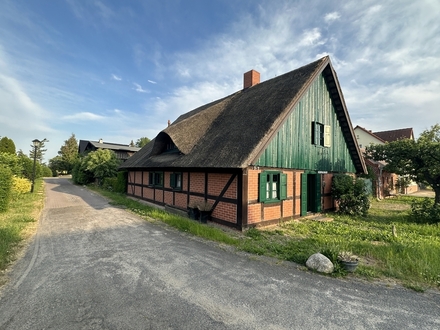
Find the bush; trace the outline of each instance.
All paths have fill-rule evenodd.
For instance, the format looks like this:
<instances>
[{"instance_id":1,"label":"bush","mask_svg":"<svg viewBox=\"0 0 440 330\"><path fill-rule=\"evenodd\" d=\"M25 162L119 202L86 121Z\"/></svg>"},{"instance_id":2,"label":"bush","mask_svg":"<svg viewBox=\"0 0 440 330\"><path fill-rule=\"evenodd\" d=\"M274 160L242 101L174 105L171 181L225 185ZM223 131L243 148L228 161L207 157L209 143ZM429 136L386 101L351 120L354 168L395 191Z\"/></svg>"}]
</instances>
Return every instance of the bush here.
<instances>
[{"instance_id":1,"label":"bush","mask_svg":"<svg viewBox=\"0 0 440 330\"><path fill-rule=\"evenodd\" d=\"M84 169L83 162L79 159L74 165L72 171L72 178L73 182L77 184L84 185L91 183L94 179L93 177L93 173L90 172Z\"/></svg>"},{"instance_id":2,"label":"bush","mask_svg":"<svg viewBox=\"0 0 440 330\"><path fill-rule=\"evenodd\" d=\"M19 158L14 154L7 153L3 152L0 152L0 166L2 165L9 168L12 172L13 175L21 175L22 173L22 167Z\"/></svg>"},{"instance_id":3,"label":"bush","mask_svg":"<svg viewBox=\"0 0 440 330\"><path fill-rule=\"evenodd\" d=\"M127 172L125 171L123 172L118 172L117 177L110 177L104 178L102 185L102 188L111 191L121 193L125 193L126 191L127 177Z\"/></svg>"},{"instance_id":4,"label":"bush","mask_svg":"<svg viewBox=\"0 0 440 330\"><path fill-rule=\"evenodd\" d=\"M53 173L51 169L45 165L42 165L41 168L41 176L44 177L52 177L53 175Z\"/></svg>"},{"instance_id":5,"label":"bush","mask_svg":"<svg viewBox=\"0 0 440 330\"><path fill-rule=\"evenodd\" d=\"M12 192L14 196L30 192L31 188L31 182L28 180L29 179L16 177L14 176L12 180Z\"/></svg>"},{"instance_id":6,"label":"bush","mask_svg":"<svg viewBox=\"0 0 440 330\"><path fill-rule=\"evenodd\" d=\"M341 199L342 196L348 194L353 191L353 179L351 176L343 174L338 174L334 176L333 175L331 191L333 198L337 200Z\"/></svg>"},{"instance_id":7,"label":"bush","mask_svg":"<svg viewBox=\"0 0 440 330\"><path fill-rule=\"evenodd\" d=\"M4 166L0 166L0 212L3 212L7 210L11 196L12 186L12 177L13 179L12 171L8 168Z\"/></svg>"},{"instance_id":8,"label":"bush","mask_svg":"<svg viewBox=\"0 0 440 330\"><path fill-rule=\"evenodd\" d=\"M102 182L102 188L109 191L115 191L116 193L117 184L118 184L117 180L118 181L117 177L113 177L109 178L104 178Z\"/></svg>"},{"instance_id":9,"label":"bush","mask_svg":"<svg viewBox=\"0 0 440 330\"><path fill-rule=\"evenodd\" d=\"M119 171L117 175L117 184L115 192L116 191L121 193L125 193L126 191L127 184L128 178L128 172L126 171Z\"/></svg>"},{"instance_id":10,"label":"bush","mask_svg":"<svg viewBox=\"0 0 440 330\"><path fill-rule=\"evenodd\" d=\"M340 213L352 215L366 215L370 206L370 201L368 197L368 193L366 187L365 180L360 178L355 179L349 175L341 174L333 176L332 183L332 189L331 189L333 198L338 202Z\"/></svg>"},{"instance_id":11,"label":"bush","mask_svg":"<svg viewBox=\"0 0 440 330\"><path fill-rule=\"evenodd\" d=\"M411 204L411 217L415 222L420 223L440 223L440 206L434 203L434 200L427 198L423 198L422 200L418 200L414 199Z\"/></svg>"}]
</instances>

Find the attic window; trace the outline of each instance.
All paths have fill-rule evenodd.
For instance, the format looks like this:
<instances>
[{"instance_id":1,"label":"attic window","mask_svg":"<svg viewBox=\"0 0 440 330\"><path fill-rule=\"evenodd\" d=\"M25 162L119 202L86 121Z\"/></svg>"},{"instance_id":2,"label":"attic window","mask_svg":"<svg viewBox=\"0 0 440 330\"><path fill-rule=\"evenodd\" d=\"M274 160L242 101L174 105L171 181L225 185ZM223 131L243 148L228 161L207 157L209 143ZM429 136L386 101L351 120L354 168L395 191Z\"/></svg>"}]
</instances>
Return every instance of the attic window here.
<instances>
[{"instance_id":1,"label":"attic window","mask_svg":"<svg viewBox=\"0 0 440 330\"><path fill-rule=\"evenodd\" d=\"M177 147L171 139L167 142L166 146L166 150L163 152L167 153L179 152L177 151L179 151Z\"/></svg>"},{"instance_id":2,"label":"attic window","mask_svg":"<svg viewBox=\"0 0 440 330\"><path fill-rule=\"evenodd\" d=\"M331 126L327 125L314 121L313 123L312 121L312 144L319 146L326 147L330 147L331 145Z\"/></svg>"}]
</instances>

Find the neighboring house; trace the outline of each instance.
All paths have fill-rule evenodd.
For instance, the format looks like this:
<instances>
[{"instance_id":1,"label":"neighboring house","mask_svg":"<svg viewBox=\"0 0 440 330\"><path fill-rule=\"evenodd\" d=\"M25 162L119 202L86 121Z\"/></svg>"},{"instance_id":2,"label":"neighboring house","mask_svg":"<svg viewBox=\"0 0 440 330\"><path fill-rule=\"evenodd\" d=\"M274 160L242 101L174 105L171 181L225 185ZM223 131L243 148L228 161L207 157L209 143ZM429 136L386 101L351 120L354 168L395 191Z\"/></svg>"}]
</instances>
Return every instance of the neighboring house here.
<instances>
[{"instance_id":1,"label":"neighboring house","mask_svg":"<svg viewBox=\"0 0 440 330\"><path fill-rule=\"evenodd\" d=\"M211 217L213 221L241 229L250 226L271 224L317 212L334 209L334 202L331 196L331 180L335 173L366 173L366 167L356 141L337 76L328 56L300 68L259 84L259 73L253 70L244 74L244 89L182 115L119 168L128 171L127 194L160 205L166 205L184 210L193 203L206 201L212 205Z\"/></svg>"},{"instance_id":2,"label":"neighboring house","mask_svg":"<svg viewBox=\"0 0 440 330\"><path fill-rule=\"evenodd\" d=\"M80 140L79 145L78 154L85 154L91 151L94 151L100 149L106 149L113 150L115 153L117 158L123 161L125 161L135 153L141 149L136 147L131 147L128 145L120 144L105 142L101 139L98 141Z\"/></svg>"},{"instance_id":3,"label":"neighboring house","mask_svg":"<svg viewBox=\"0 0 440 330\"><path fill-rule=\"evenodd\" d=\"M372 168L377 179L374 183L374 187L375 193L378 198L383 198L393 194L399 193L408 194L419 190L418 184L412 181L407 188L397 191L396 184L399 177L397 174L388 172L382 169L386 166L386 162L380 162L369 159L365 159L366 164ZM386 142L390 142L402 139L410 139L414 140L413 128L408 128L375 132L371 131L357 125L354 130L358 144L362 152L371 144L385 144Z\"/></svg>"}]
</instances>

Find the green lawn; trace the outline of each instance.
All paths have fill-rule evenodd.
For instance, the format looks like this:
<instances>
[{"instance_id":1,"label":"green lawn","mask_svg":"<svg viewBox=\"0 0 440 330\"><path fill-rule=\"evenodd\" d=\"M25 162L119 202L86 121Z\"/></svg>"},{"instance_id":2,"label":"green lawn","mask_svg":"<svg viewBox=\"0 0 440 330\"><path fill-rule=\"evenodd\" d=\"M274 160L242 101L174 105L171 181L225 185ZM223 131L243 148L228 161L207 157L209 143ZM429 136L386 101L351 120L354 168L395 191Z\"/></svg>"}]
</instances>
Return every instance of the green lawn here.
<instances>
[{"instance_id":1,"label":"green lawn","mask_svg":"<svg viewBox=\"0 0 440 330\"><path fill-rule=\"evenodd\" d=\"M338 253L342 251L350 251L360 257L360 263L355 273L349 275L369 279L391 279L416 290L422 291L428 288L440 288L440 225L424 225L411 222L408 216L412 198L402 197L380 201L373 201L368 217L353 217L330 214L334 221L324 222L310 220L290 221L278 226L265 229L250 229L243 233L222 229L217 226L204 225L192 220L167 213L129 199L122 195L100 190L102 194L113 200L114 204L125 205L127 209L138 214L151 221L162 221L183 231L208 239L235 246L237 249L260 255L265 255L305 265L307 259L312 253L320 252L331 258L336 264L333 276L347 276L346 272L340 268L336 261ZM394 225L396 236L392 233Z\"/></svg>"}]
</instances>

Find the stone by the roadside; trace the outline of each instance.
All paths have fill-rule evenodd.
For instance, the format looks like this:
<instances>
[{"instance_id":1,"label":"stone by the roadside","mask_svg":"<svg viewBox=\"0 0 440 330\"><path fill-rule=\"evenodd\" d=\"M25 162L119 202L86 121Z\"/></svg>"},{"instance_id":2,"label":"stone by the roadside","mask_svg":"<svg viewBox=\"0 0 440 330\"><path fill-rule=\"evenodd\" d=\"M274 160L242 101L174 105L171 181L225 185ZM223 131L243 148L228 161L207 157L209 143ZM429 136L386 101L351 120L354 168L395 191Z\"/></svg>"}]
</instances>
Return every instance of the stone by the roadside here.
<instances>
[{"instance_id":1,"label":"stone by the roadside","mask_svg":"<svg viewBox=\"0 0 440 330\"><path fill-rule=\"evenodd\" d=\"M320 253L315 253L309 257L306 263L306 266L310 269L315 270L322 273L332 273L334 269L334 266L332 262L327 257Z\"/></svg>"}]
</instances>

